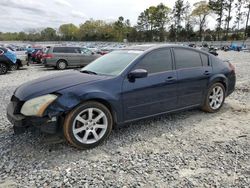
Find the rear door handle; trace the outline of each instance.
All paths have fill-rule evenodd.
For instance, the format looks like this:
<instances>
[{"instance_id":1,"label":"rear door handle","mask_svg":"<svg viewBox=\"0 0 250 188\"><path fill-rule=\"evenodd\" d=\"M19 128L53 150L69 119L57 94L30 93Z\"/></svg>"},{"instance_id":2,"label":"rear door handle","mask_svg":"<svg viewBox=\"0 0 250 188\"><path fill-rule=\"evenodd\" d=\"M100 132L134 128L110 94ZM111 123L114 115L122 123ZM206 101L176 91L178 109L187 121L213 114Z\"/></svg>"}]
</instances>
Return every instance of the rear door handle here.
<instances>
[{"instance_id":1,"label":"rear door handle","mask_svg":"<svg viewBox=\"0 0 250 188\"><path fill-rule=\"evenodd\" d=\"M166 82L173 82L177 79L171 76L169 76L166 80Z\"/></svg>"},{"instance_id":2,"label":"rear door handle","mask_svg":"<svg viewBox=\"0 0 250 188\"><path fill-rule=\"evenodd\" d=\"M204 75L210 75L212 73L210 71L206 70L204 73Z\"/></svg>"}]
</instances>

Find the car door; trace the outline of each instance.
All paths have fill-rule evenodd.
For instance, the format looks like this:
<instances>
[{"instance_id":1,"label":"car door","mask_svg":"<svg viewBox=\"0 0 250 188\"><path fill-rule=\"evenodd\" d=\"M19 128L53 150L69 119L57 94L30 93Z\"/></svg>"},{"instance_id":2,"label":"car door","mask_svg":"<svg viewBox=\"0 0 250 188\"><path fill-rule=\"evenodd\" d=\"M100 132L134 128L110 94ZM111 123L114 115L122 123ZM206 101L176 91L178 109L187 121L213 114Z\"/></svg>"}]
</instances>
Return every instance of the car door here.
<instances>
[{"instance_id":1,"label":"car door","mask_svg":"<svg viewBox=\"0 0 250 188\"><path fill-rule=\"evenodd\" d=\"M81 53L79 57L80 61L82 66L89 64L91 62L96 59L96 57L94 53L90 50L86 48L81 48L80 51L81 49Z\"/></svg>"},{"instance_id":2,"label":"car door","mask_svg":"<svg viewBox=\"0 0 250 188\"><path fill-rule=\"evenodd\" d=\"M77 66L80 64L79 55L80 57L80 52L79 48L75 47L67 47L67 55L68 59L67 59L69 66Z\"/></svg>"},{"instance_id":3,"label":"car door","mask_svg":"<svg viewBox=\"0 0 250 188\"><path fill-rule=\"evenodd\" d=\"M195 105L199 105L202 103L203 97L207 87L209 77L210 77L212 72L212 68L209 64L208 55L202 53L191 49L183 48L174 48L175 65L176 65L178 84L178 106L181 108L187 107ZM202 61L202 57L204 62L204 67ZM205 67L205 63L207 64Z\"/></svg>"},{"instance_id":4,"label":"car door","mask_svg":"<svg viewBox=\"0 0 250 188\"><path fill-rule=\"evenodd\" d=\"M61 59L66 60L69 65L70 61L69 63L69 57L68 48L66 47L52 47L54 48L49 48L53 50L53 58L49 60L52 61L56 64L57 61Z\"/></svg>"},{"instance_id":5,"label":"car door","mask_svg":"<svg viewBox=\"0 0 250 188\"><path fill-rule=\"evenodd\" d=\"M125 77L122 88L123 94L122 94L124 117L125 121L127 121L162 113L168 111L173 110L177 103L177 80L176 82L177 75L175 70L173 70L172 61L172 54L169 48L155 50L144 56L136 65L131 71L137 69L144 69L148 71L148 77L136 79L133 83Z\"/></svg>"}]
</instances>

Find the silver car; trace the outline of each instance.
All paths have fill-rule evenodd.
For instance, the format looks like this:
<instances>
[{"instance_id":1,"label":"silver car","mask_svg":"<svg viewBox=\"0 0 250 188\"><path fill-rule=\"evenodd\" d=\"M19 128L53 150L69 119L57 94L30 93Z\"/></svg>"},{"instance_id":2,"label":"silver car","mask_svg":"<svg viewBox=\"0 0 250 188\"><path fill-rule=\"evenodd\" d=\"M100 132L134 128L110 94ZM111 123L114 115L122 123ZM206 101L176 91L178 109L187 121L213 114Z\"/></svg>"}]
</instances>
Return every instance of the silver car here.
<instances>
[{"instance_id":1,"label":"silver car","mask_svg":"<svg viewBox=\"0 0 250 188\"><path fill-rule=\"evenodd\" d=\"M88 64L99 57L100 57L100 55L94 53L90 50L86 48L76 47L55 46L47 49L47 50L43 56L43 60L42 61L46 67L54 67L60 70L66 69L68 67L80 67L84 66Z\"/></svg>"}]
</instances>

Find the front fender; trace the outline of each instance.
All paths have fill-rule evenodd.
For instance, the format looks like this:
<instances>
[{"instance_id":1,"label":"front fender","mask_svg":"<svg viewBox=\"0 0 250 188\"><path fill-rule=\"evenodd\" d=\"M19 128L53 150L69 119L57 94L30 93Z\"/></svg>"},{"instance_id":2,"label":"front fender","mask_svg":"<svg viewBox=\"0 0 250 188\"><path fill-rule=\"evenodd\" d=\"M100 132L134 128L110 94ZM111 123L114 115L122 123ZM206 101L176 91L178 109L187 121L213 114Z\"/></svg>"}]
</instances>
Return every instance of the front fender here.
<instances>
[{"instance_id":1,"label":"front fender","mask_svg":"<svg viewBox=\"0 0 250 188\"><path fill-rule=\"evenodd\" d=\"M72 92L61 95L61 96L47 108L44 115L49 117L58 116L62 114L66 114L78 105L84 102L84 101L95 100L104 101L110 105L112 112L112 114L123 114L121 113L116 113L120 110L121 110L118 96L117 98L107 93L103 92L96 91L92 91L92 92L85 93L81 95L80 96ZM121 119L119 117L115 117L119 119Z\"/></svg>"}]
</instances>

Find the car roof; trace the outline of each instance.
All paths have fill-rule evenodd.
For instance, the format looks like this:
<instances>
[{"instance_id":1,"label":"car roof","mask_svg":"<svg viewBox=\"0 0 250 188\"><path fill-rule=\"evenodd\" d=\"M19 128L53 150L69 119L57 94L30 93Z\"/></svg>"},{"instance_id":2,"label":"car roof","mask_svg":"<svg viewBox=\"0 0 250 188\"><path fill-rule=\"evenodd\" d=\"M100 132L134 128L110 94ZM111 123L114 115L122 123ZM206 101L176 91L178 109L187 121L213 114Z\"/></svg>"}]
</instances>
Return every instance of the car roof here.
<instances>
[{"instance_id":1,"label":"car roof","mask_svg":"<svg viewBox=\"0 0 250 188\"><path fill-rule=\"evenodd\" d=\"M156 49L167 47L176 47L183 48L195 51L204 53L210 55L210 54L204 51L191 47L178 44L144 44L142 45L138 45L130 46L122 49L127 50L133 50L146 51L150 51Z\"/></svg>"},{"instance_id":2,"label":"car roof","mask_svg":"<svg viewBox=\"0 0 250 188\"><path fill-rule=\"evenodd\" d=\"M56 46L51 46L48 48L56 48L54 47L59 48L83 48L79 46L60 46L54 45Z\"/></svg>"}]
</instances>

